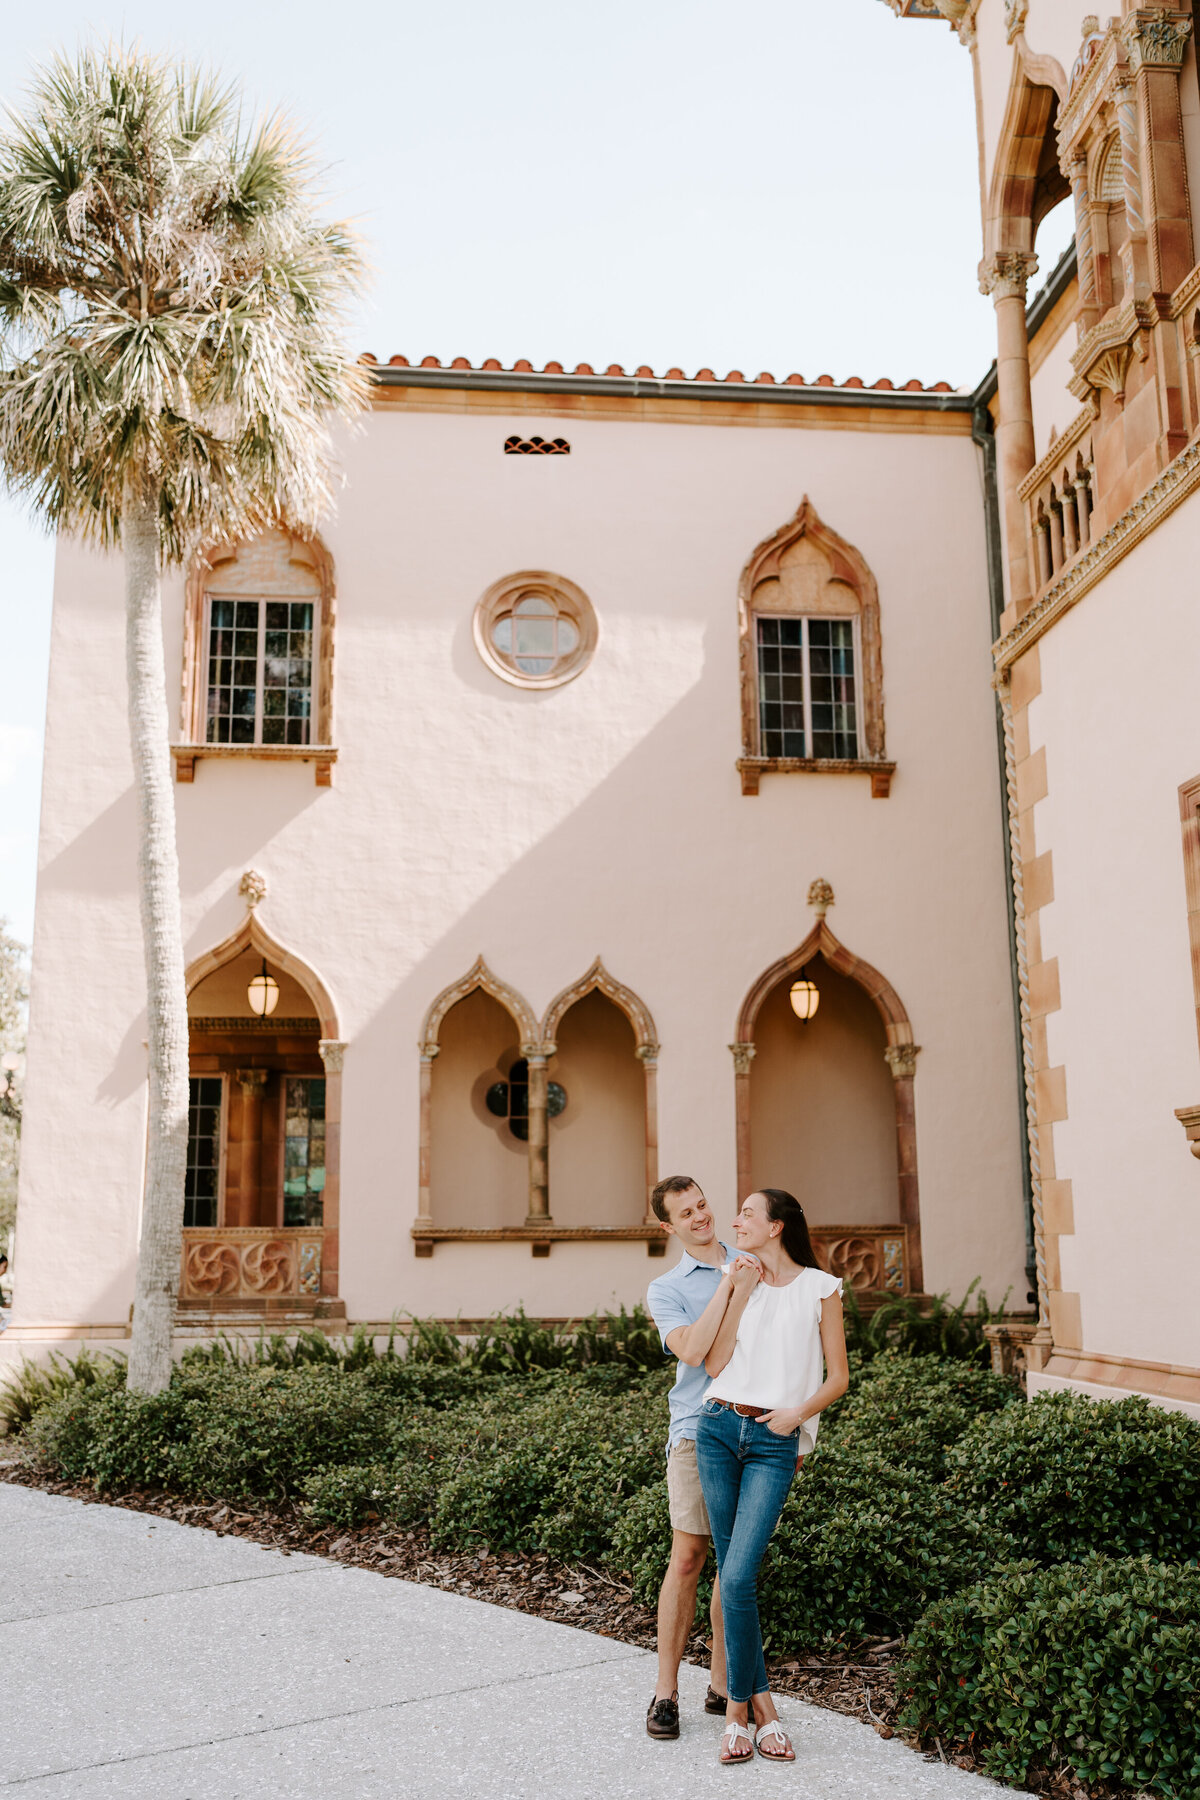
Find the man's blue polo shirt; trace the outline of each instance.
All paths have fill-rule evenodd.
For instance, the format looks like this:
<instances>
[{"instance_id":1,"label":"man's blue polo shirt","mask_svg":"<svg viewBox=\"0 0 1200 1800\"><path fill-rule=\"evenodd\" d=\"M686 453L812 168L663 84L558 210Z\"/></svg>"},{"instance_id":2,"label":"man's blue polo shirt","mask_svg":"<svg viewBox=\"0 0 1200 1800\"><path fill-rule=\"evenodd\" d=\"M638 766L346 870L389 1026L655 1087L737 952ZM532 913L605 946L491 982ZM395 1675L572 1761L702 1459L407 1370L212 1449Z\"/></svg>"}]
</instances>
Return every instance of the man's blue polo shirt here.
<instances>
[{"instance_id":1,"label":"man's blue polo shirt","mask_svg":"<svg viewBox=\"0 0 1200 1800\"><path fill-rule=\"evenodd\" d=\"M650 1284L647 1301L665 1351L667 1337L679 1327L695 1323L704 1312L722 1279L720 1269L698 1260L685 1250L675 1266ZM667 1455L680 1439L694 1439L704 1394L711 1380L703 1365L690 1366L678 1362L677 1377L669 1396L670 1420ZM722 1242L723 1260L730 1261L733 1253Z\"/></svg>"}]
</instances>

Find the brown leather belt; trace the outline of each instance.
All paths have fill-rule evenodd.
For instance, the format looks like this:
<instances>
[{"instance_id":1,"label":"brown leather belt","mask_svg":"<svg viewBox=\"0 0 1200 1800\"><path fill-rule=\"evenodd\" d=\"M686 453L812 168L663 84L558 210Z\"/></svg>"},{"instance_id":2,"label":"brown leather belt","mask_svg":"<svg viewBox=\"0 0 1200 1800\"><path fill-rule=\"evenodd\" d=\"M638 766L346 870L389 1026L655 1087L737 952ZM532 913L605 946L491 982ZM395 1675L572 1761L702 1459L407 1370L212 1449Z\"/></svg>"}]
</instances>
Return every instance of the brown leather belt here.
<instances>
[{"instance_id":1,"label":"brown leather belt","mask_svg":"<svg viewBox=\"0 0 1200 1800\"><path fill-rule=\"evenodd\" d=\"M731 1402L720 1399L714 1399L711 1403L716 1407L732 1410L740 1416L755 1419L761 1417L774 1409L767 1407Z\"/></svg>"}]
</instances>

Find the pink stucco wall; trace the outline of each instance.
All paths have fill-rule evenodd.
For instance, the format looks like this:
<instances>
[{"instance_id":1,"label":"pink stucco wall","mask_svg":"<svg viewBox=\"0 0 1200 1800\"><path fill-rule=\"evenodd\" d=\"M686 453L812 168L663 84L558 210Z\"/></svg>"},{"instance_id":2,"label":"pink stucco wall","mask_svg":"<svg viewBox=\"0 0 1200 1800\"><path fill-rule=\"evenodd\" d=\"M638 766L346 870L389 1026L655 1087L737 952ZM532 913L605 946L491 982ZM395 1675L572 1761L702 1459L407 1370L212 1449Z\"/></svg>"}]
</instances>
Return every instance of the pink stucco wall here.
<instances>
[{"instance_id":1,"label":"pink stucco wall","mask_svg":"<svg viewBox=\"0 0 1200 1800\"><path fill-rule=\"evenodd\" d=\"M502 443L528 416L381 411L345 446L346 488L326 537L337 571L336 785L320 790L308 765L206 761L176 796L188 958L221 941L244 917L237 880L253 865L271 884L261 915L273 934L318 966L337 998L345 1053L340 1286L351 1318L385 1319L396 1309L467 1316L516 1303L554 1315L638 1298L655 1269L641 1245L560 1245L541 1262L522 1244L440 1247L432 1261L415 1262L408 1232L417 1208L417 1037L429 1001L482 954L539 1012L597 956L650 1007L659 1033L660 1169L694 1171L727 1223L735 1204L732 1041L739 1002L757 974L806 935L808 883L824 875L838 896L829 921L842 941L891 980L923 1046L915 1088L926 1287L960 1292L975 1274L1024 1300L1020 1158L979 466L968 436L574 419L569 458L504 457ZM131 1301L144 1130L144 991L134 878L135 813L124 717L121 567L64 542L58 556L19 1239L21 1320L122 1322ZM750 549L791 515L806 492L828 524L861 549L880 584L888 754L899 764L890 799L873 800L865 776L767 776L757 799L740 794L736 587ZM569 686L535 694L506 685L484 666L471 641L472 606L497 577L530 566L562 572L587 592L601 621L595 661ZM174 699L182 650L182 582L166 588L168 684Z\"/></svg>"}]
</instances>

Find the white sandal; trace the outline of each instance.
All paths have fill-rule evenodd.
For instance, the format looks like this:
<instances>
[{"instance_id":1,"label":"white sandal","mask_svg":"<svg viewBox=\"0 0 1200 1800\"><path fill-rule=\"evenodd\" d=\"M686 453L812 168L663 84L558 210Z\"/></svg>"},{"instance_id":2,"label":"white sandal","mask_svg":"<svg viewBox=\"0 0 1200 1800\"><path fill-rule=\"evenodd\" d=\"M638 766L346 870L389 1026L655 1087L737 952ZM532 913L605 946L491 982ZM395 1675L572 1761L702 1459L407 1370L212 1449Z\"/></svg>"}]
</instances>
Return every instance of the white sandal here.
<instances>
[{"instance_id":1,"label":"white sandal","mask_svg":"<svg viewBox=\"0 0 1200 1800\"><path fill-rule=\"evenodd\" d=\"M755 1734L755 1741L759 1755L770 1761L795 1761L795 1752L779 1720L775 1719L759 1726ZM770 1736L776 1737L784 1748L778 1751L763 1750L762 1739Z\"/></svg>"},{"instance_id":2,"label":"white sandal","mask_svg":"<svg viewBox=\"0 0 1200 1800\"><path fill-rule=\"evenodd\" d=\"M754 1757L754 1744L746 1725L737 1721L728 1721L722 1734L719 1760L723 1765L753 1761ZM745 1739L748 1747L746 1753L737 1754L738 1745L741 1738ZM725 1754L728 1747L729 1754Z\"/></svg>"}]
</instances>

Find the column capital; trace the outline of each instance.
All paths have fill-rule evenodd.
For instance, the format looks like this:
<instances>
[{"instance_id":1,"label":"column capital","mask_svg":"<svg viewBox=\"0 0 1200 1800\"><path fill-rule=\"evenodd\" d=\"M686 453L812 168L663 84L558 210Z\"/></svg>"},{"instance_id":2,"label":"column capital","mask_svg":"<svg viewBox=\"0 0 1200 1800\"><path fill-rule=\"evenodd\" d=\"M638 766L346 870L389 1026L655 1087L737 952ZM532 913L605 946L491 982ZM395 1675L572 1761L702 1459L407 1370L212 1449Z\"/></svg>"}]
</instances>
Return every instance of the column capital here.
<instances>
[{"instance_id":1,"label":"column capital","mask_svg":"<svg viewBox=\"0 0 1200 1800\"><path fill-rule=\"evenodd\" d=\"M1162 8L1132 12L1121 21L1120 34L1128 53L1131 69L1135 73L1143 67L1159 67L1177 70L1181 65L1189 36L1192 30L1192 20L1187 14Z\"/></svg>"},{"instance_id":2,"label":"column capital","mask_svg":"<svg viewBox=\"0 0 1200 1800\"><path fill-rule=\"evenodd\" d=\"M996 252L982 259L978 267L979 288L981 292L992 297L994 302L1009 298L1019 298L1024 303L1028 282L1038 267L1038 258L1033 251L1007 250Z\"/></svg>"},{"instance_id":3,"label":"column capital","mask_svg":"<svg viewBox=\"0 0 1200 1800\"><path fill-rule=\"evenodd\" d=\"M884 1050L884 1055L894 1079L914 1078L916 1070L916 1059L920 1051L921 1046L910 1043L890 1046Z\"/></svg>"},{"instance_id":4,"label":"column capital","mask_svg":"<svg viewBox=\"0 0 1200 1800\"><path fill-rule=\"evenodd\" d=\"M1029 0L1005 0L1005 28L1006 40L1010 45L1023 32L1028 12Z\"/></svg>"},{"instance_id":5,"label":"column capital","mask_svg":"<svg viewBox=\"0 0 1200 1800\"><path fill-rule=\"evenodd\" d=\"M263 1100L270 1073L267 1069L249 1068L251 1069L236 1069L235 1076L246 1100Z\"/></svg>"},{"instance_id":6,"label":"column capital","mask_svg":"<svg viewBox=\"0 0 1200 1800\"><path fill-rule=\"evenodd\" d=\"M345 1051L348 1043L344 1040L320 1039L318 1047L327 1074L339 1074L343 1072ZM433 1054L438 1053L436 1044L433 1048Z\"/></svg>"},{"instance_id":7,"label":"column capital","mask_svg":"<svg viewBox=\"0 0 1200 1800\"><path fill-rule=\"evenodd\" d=\"M734 1058L735 1075L748 1075L750 1068L750 1064L756 1053L756 1046L752 1043L735 1043L728 1046Z\"/></svg>"}]
</instances>

